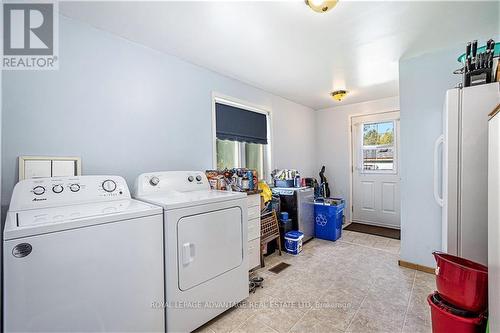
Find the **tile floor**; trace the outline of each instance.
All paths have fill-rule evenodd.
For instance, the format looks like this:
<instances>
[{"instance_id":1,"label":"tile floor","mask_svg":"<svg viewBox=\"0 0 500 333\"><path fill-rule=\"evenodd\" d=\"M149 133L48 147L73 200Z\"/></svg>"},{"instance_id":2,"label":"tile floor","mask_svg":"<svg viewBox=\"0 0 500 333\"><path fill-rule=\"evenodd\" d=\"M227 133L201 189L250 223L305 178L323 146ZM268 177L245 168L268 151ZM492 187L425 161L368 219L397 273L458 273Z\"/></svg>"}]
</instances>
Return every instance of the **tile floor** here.
<instances>
[{"instance_id":1,"label":"tile floor","mask_svg":"<svg viewBox=\"0 0 500 333\"><path fill-rule=\"evenodd\" d=\"M265 278L264 288L259 289L238 307L229 310L200 328L197 332L388 332L431 332L429 308L425 297L435 289L434 276L398 266L400 241L343 230L342 238L337 243L315 239L305 244L302 253L296 257L286 254L281 257L274 255L266 258L266 267L253 273ZM267 269L282 261L292 265L277 275Z\"/></svg>"}]
</instances>

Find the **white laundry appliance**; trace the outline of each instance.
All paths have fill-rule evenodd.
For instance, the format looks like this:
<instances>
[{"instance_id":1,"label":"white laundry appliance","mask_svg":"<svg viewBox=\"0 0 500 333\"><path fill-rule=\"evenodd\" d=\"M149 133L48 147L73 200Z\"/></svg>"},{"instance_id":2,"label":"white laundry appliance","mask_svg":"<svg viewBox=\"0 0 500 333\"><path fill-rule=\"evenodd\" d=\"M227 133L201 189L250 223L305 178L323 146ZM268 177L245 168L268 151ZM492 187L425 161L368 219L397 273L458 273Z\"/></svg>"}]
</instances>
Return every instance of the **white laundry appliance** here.
<instances>
[{"instance_id":1,"label":"white laundry appliance","mask_svg":"<svg viewBox=\"0 0 500 333\"><path fill-rule=\"evenodd\" d=\"M44 178L23 180L15 185L4 229L3 258L4 267L3 286L3 327L5 332L162 332L166 328L163 308L154 308L152 304L164 302L163 220L162 208L132 199L125 180L117 176L79 176L63 178Z\"/></svg>"},{"instance_id":2,"label":"white laundry appliance","mask_svg":"<svg viewBox=\"0 0 500 333\"><path fill-rule=\"evenodd\" d=\"M500 105L492 114L489 121L488 142L488 291L489 295L488 304L488 308L490 324L490 332L500 332L500 236Z\"/></svg>"},{"instance_id":3,"label":"white laundry appliance","mask_svg":"<svg viewBox=\"0 0 500 333\"><path fill-rule=\"evenodd\" d=\"M166 302L166 320L167 332L190 332L197 328L244 299L248 296L247 221L247 203L246 194L242 193L211 190L204 172L173 171L141 174L137 179L133 195L136 199L162 206L164 210Z\"/></svg>"},{"instance_id":4,"label":"white laundry appliance","mask_svg":"<svg viewBox=\"0 0 500 333\"><path fill-rule=\"evenodd\" d=\"M434 148L434 195L437 202L442 207L442 250L448 253L466 258L487 265L488 261L488 125L488 115L500 101L500 83L494 83L458 89L447 90L443 114L444 134L437 139ZM442 153L442 172L439 167L440 155L440 144L443 144ZM438 181L441 175L442 181Z\"/></svg>"}]
</instances>

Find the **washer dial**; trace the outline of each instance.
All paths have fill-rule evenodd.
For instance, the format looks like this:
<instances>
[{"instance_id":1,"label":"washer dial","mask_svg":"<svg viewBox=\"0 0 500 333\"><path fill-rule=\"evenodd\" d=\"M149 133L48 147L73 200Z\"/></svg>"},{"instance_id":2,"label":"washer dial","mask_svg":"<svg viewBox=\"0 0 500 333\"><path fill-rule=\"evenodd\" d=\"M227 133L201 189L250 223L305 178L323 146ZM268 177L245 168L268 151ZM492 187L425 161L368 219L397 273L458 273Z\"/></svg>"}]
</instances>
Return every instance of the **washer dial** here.
<instances>
[{"instance_id":1,"label":"washer dial","mask_svg":"<svg viewBox=\"0 0 500 333\"><path fill-rule=\"evenodd\" d=\"M37 186L32 190L35 195L41 195L45 193L45 188L42 186Z\"/></svg>"},{"instance_id":2,"label":"washer dial","mask_svg":"<svg viewBox=\"0 0 500 333\"><path fill-rule=\"evenodd\" d=\"M114 192L112 191L116 190L117 185L116 184L113 180L108 180L110 179L106 180L102 183L102 188L107 192Z\"/></svg>"},{"instance_id":3,"label":"washer dial","mask_svg":"<svg viewBox=\"0 0 500 333\"><path fill-rule=\"evenodd\" d=\"M55 193L59 193L63 192L64 188L62 185L58 184L59 185L55 185L52 187L52 191Z\"/></svg>"},{"instance_id":4,"label":"washer dial","mask_svg":"<svg viewBox=\"0 0 500 333\"><path fill-rule=\"evenodd\" d=\"M150 179L149 183L153 186L154 186L158 185L160 181L158 177L154 176Z\"/></svg>"},{"instance_id":5,"label":"washer dial","mask_svg":"<svg viewBox=\"0 0 500 333\"><path fill-rule=\"evenodd\" d=\"M78 192L80 189L80 185L78 184L71 184L69 187L72 193L73 192Z\"/></svg>"}]
</instances>

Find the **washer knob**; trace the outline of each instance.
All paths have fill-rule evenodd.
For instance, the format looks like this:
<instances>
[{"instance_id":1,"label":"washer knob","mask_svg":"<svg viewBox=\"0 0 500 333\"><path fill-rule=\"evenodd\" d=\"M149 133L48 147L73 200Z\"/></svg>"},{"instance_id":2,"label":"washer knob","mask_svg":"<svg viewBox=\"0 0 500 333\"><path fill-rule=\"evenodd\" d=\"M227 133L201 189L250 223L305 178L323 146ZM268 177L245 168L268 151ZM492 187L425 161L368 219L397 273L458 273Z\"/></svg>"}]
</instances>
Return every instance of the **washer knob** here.
<instances>
[{"instance_id":1,"label":"washer knob","mask_svg":"<svg viewBox=\"0 0 500 333\"><path fill-rule=\"evenodd\" d=\"M154 176L150 179L150 182L149 180L150 185L155 186L157 186L158 185L160 181L158 177Z\"/></svg>"},{"instance_id":2,"label":"washer knob","mask_svg":"<svg viewBox=\"0 0 500 333\"><path fill-rule=\"evenodd\" d=\"M42 186L35 186L37 187L33 188L33 193L36 195L41 195L45 193L45 188Z\"/></svg>"},{"instance_id":3,"label":"washer knob","mask_svg":"<svg viewBox=\"0 0 500 333\"><path fill-rule=\"evenodd\" d=\"M188 179L189 182L193 182L194 181L194 177L193 176L189 176Z\"/></svg>"},{"instance_id":4,"label":"washer knob","mask_svg":"<svg viewBox=\"0 0 500 333\"><path fill-rule=\"evenodd\" d=\"M63 192L64 188L62 185L55 185L52 187L52 191L55 193L59 193Z\"/></svg>"},{"instance_id":5,"label":"washer knob","mask_svg":"<svg viewBox=\"0 0 500 333\"><path fill-rule=\"evenodd\" d=\"M201 181L202 179L201 175L197 175L196 178L197 181Z\"/></svg>"},{"instance_id":6,"label":"washer knob","mask_svg":"<svg viewBox=\"0 0 500 333\"><path fill-rule=\"evenodd\" d=\"M78 192L80 189L80 185L78 184L71 184L70 186L70 190L73 192Z\"/></svg>"},{"instance_id":7,"label":"washer knob","mask_svg":"<svg viewBox=\"0 0 500 333\"><path fill-rule=\"evenodd\" d=\"M106 180L102 183L102 188L107 192L113 192L116 188L117 187L116 183L112 180L108 180L110 179Z\"/></svg>"}]
</instances>

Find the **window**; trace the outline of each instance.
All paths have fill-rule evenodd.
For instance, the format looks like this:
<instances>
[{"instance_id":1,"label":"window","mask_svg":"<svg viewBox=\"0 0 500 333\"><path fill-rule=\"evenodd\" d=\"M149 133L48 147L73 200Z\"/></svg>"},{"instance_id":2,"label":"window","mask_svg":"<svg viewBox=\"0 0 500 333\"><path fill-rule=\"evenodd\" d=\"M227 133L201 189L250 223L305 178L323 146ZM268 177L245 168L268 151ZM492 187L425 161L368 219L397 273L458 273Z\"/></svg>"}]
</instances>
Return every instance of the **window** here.
<instances>
[{"instance_id":1,"label":"window","mask_svg":"<svg viewBox=\"0 0 500 333\"><path fill-rule=\"evenodd\" d=\"M264 160L266 159L267 145L248 143L233 141L216 139L217 153L217 169L221 170L225 169L240 168L245 168L257 170L260 179L264 179L267 175L264 165Z\"/></svg>"},{"instance_id":2,"label":"window","mask_svg":"<svg viewBox=\"0 0 500 333\"><path fill-rule=\"evenodd\" d=\"M363 124L363 140L362 149L363 171L395 171L394 154L395 149L394 128L394 124L393 120L388 122L370 123Z\"/></svg>"},{"instance_id":3,"label":"window","mask_svg":"<svg viewBox=\"0 0 500 333\"><path fill-rule=\"evenodd\" d=\"M264 161L266 149L266 145L260 144L248 143L244 143L245 153L245 160L246 168L251 169L256 169L262 179L264 175Z\"/></svg>"},{"instance_id":4,"label":"window","mask_svg":"<svg viewBox=\"0 0 500 333\"><path fill-rule=\"evenodd\" d=\"M216 99L215 103L216 131L216 165L217 169L247 168L257 170L260 179L267 179L270 173L269 166L269 148L268 127L269 117L266 113L250 108L246 108L242 105L226 101Z\"/></svg>"},{"instance_id":5,"label":"window","mask_svg":"<svg viewBox=\"0 0 500 333\"><path fill-rule=\"evenodd\" d=\"M222 140L217 139L216 142L217 148L216 146L217 152L217 169L221 170L224 169L230 169L238 167L239 163L239 146L236 141Z\"/></svg>"}]
</instances>

